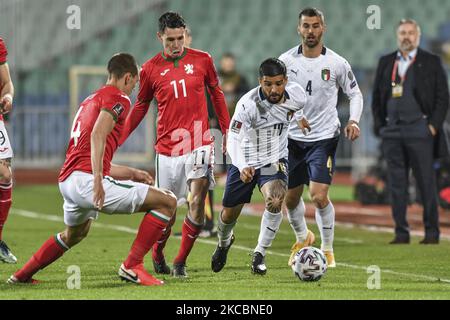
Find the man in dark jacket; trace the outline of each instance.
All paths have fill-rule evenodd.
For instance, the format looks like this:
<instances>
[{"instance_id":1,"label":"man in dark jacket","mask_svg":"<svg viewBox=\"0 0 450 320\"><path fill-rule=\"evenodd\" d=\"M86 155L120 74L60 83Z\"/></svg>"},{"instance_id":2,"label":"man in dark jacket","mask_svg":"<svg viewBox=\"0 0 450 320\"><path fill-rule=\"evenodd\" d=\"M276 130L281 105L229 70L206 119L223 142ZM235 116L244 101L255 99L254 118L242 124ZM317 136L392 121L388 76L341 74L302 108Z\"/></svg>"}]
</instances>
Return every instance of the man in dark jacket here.
<instances>
[{"instance_id":1,"label":"man in dark jacket","mask_svg":"<svg viewBox=\"0 0 450 320\"><path fill-rule=\"evenodd\" d=\"M398 50L381 58L379 62L374 83L372 108L374 119L375 135L382 137L382 151L388 165L388 181L390 189L392 211L395 224L395 237L391 244L410 243L409 228L406 218L408 198L408 181L409 169L412 168L417 181L424 208L425 238L419 243L424 244L438 244L440 233L439 229L438 208L436 189L436 179L433 167L434 159L446 156L448 152L444 137L441 133L442 125L446 115L449 103L449 93L446 74L439 57L419 48L420 36L420 28L416 21L409 19L400 20L397 31Z\"/></svg>"}]
</instances>

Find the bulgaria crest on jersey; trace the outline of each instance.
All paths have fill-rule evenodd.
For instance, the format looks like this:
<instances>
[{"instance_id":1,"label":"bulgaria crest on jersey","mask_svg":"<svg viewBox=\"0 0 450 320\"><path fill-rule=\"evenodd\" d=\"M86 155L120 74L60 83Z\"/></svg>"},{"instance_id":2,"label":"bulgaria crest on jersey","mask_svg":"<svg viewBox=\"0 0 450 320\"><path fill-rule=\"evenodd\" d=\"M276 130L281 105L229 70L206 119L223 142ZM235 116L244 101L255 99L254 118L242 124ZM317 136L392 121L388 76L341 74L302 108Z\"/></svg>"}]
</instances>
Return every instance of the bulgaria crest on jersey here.
<instances>
[{"instance_id":1,"label":"bulgaria crest on jersey","mask_svg":"<svg viewBox=\"0 0 450 320\"><path fill-rule=\"evenodd\" d=\"M324 69L322 69L321 74L322 79L325 81L329 81L331 77L331 74L330 69L326 68Z\"/></svg>"}]
</instances>

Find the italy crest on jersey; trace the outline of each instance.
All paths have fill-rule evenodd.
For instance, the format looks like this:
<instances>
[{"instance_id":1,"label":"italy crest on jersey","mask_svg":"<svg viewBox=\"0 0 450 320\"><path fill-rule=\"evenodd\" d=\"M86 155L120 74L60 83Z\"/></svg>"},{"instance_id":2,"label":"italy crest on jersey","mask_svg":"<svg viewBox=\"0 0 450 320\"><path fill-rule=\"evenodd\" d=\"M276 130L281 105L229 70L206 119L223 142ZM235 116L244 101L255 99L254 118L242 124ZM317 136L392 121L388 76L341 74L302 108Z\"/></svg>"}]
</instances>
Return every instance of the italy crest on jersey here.
<instances>
[{"instance_id":1,"label":"italy crest on jersey","mask_svg":"<svg viewBox=\"0 0 450 320\"><path fill-rule=\"evenodd\" d=\"M293 111L289 111L287 114L287 120L290 121L292 120L294 113Z\"/></svg>"},{"instance_id":2,"label":"italy crest on jersey","mask_svg":"<svg viewBox=\"0 0 450 320\"><path fill-rule=\"evenodd\" d=\"M326 68L324 69L322 69L321 76L324 81L326 81L330 80L331 76L331 74L330 69Z\"/></svg>"}]
</instances>

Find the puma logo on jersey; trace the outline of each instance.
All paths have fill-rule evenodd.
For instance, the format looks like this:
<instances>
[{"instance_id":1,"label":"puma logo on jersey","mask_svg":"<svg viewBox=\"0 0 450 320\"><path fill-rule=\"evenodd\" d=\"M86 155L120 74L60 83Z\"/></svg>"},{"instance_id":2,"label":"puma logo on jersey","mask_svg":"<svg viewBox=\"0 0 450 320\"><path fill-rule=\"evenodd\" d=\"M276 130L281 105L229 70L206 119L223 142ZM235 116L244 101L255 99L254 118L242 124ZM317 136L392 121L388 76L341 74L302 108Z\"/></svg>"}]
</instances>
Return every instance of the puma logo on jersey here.
<instances>
[{"instance_id":1,"label":"puma logo on jersey","mask_svg":"<svg viewBox=\"0 0 450 320\"><path fill-rule=\"evenodd\" d=\"M289 70L296 75L297 76L298 76L298 72L299 70L298 69L294 71L293 69Z\"/></svg>"},{"instance_id":2,"label":"puma logo on jersey","mask_svg":"<svg viewBox=\"0 0 450 320\"><path fill-rule=\"evenodd\" d=\"M183 67L185 67L185 70L186 74L193 74L194 72L194 66L191 64L187 64Z\"/></svg>"},{"instance_id":3,"label":"puma logo on jersey","mask_svg":"<svg viewBox=\"0 0 450 320\"><path fill-rule=\"evenodd\" d=\"M170 70L171 69L166 69L161 73L160 74L161 76L165 76Z\"/></svg>"}]
</instances>

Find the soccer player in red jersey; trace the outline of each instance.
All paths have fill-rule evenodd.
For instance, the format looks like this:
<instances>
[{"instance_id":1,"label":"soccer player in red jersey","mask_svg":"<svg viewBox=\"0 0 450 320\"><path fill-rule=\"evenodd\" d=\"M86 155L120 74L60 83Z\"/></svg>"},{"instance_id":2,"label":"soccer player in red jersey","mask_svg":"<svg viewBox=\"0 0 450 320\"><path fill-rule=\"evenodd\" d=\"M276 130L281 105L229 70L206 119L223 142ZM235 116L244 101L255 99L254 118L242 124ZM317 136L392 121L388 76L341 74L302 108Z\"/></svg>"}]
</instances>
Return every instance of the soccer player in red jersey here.
<instances>
[{"instance_id":1,"label":"soccer player in red jersey","mask_svg":"<svg viewBox=\"0 0 450 320\"><path fill-rule=\"evenodd\" d=\"M166 12L159 19L159 31L157 35L164 49L144 64L140 74L140 88L137 101L127 120L125 137L137 127L147 112L151 101L155 98L158 105L156 152L156 185L174 191L178 199L178 205L185 203L188 186L192 198L189 204L189 211L183 223L181 244L178 254L174 260L172 274L177 277L187 277L186 268L186 261L195 241L202 229L204 222L204 212L205 198L209 188L214 187L213 166L214 151L212 138L209 129L207 105L205 91L209 91L225 142L225 136L229 121L229 116L223 92L222 92L212 58L208 53L185 47L185 21L178 13ZM166 264L163 249L170 234L171 226L175 220L174 216L162 238L154 245L152 255L156 273L170 273L170 269ZM223 144L222 152L226 152Z\"/></svg>"},{"instance_id":2,"label":"soccer player in red jersey","mask_svg":"<svg viewBox=\"0 0 450 320\"><path fill-rule=\"evenodd\" d=\"M117 148L122 134L126 117L131 107L129 97L138 79L138 68L132 55L121 53L113 56L108 64L109 79L106 85L84 100L80 106L74 120L65 162L59 176L59 187L64 199L64 221L67 227L63 232L49 238L22 268L9 278L8 283L36 283L32 276L59 258L68 250L86 237L90 228L92 221L96 219L99 211L110 214L125 213L146 212L128 257L119 270L119 275L122 279L142 285L160 285L164 283L155 278L146 271L143 265L144 256L161 236L176 208L176 198L172 192L151 187L153 180L148 173L133 168L111 164L113 155Z\"/></svg>"},{"instance_id":3,"label":"soccer player in red jersey","mask_svg":"<svg viewBox=\"0 0 450 320\"><path fill-rule=\"evenodd\" d=\"M3 115L11 111L12 107L14 92L14 88L9 71L7 60L8 52L3 40L0 37L0 261L13 264L17 262L17 258L12 253L10 249L2 239L2 233L12 202L12 180L11 161L13 154L7 132L4 124Z\"/></svg>"}]
</instances>

